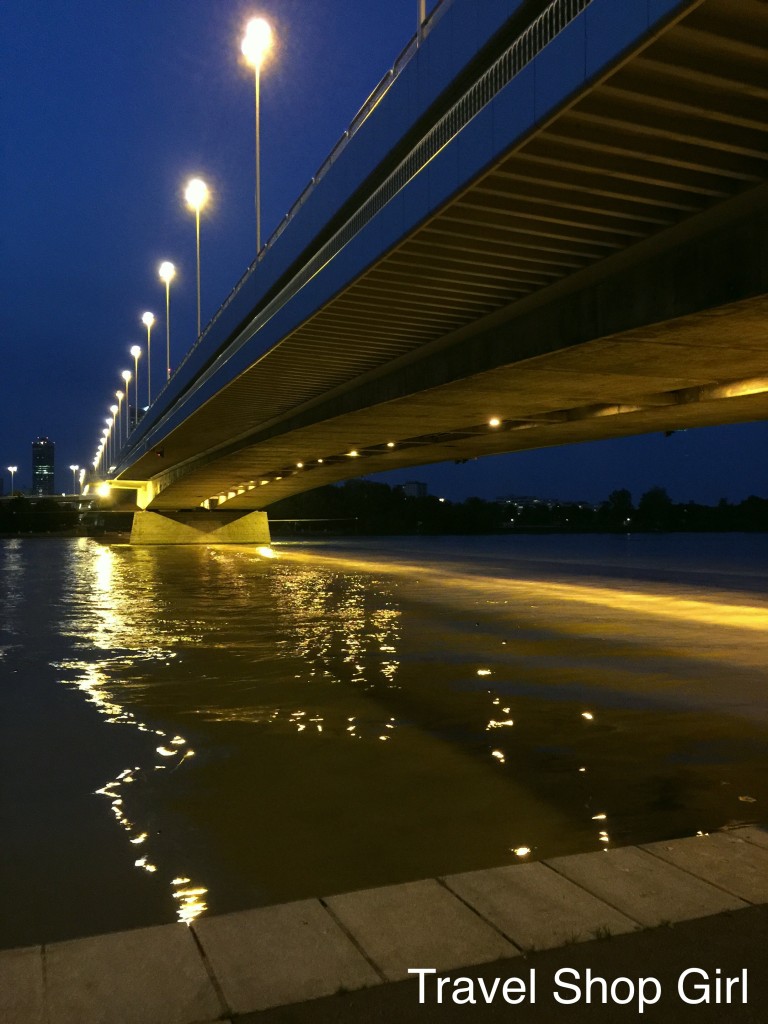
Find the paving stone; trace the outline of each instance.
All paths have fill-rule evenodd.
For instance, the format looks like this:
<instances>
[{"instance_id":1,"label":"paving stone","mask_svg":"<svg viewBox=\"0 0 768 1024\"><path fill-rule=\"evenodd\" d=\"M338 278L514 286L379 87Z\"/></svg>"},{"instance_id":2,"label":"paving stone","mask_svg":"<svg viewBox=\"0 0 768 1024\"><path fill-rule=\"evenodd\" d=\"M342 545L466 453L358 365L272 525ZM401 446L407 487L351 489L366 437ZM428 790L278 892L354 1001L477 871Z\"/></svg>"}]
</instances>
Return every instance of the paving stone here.
<instances>
[{"instance_id":1,"label":"paving stone","mask_svg":"<svg viewBox=\"0 0 768 1024\"><path fill-rule=\"evenodd\" d=\"M589 853L557 858L546 862L559 873L610 904L634 920L649 927L686 920L746 907L745 902L636 847L626 847L599 854Z\"/></svg>"},{"instance_id":2,"label":"paving stone","mask_svg":"<svg viewBox=\"0 0 768 1024\"><path fill-rule=\"evenodd\" d=\"M388 980L407 978L409 968L429 967L441 970L488 962L517 954L519 950L433 879L355 892L328 898L324 901Z\"/></svg>"},{"instance_id":3,"label":"paving stone","mask_svg":"<svg viewBox=\"0 0 768 1024\"><path fill-rule=\"evenodd\" d=\"M732 830L732 834L737 835L749 842L760 846L768 848L768 830L755 826L748 826Z\"/></svg>"},{"instance_id":4,"label":"paving stone","mask_svg":"<svg viewBox=\"0 0 768 1024\"><path fill-rule=\"evenodd\" d=\"M761 848L739 837L737 832L726 832L704 836L644 845L642 848L666 861L751 903L768 903L768 846Z\"/></svg>"},{"instance_id":5,"label":"paving stone","mask_svg":"<svg viewBox=\"0 0 768 1024\"><path fill-rule=\"evenodd\" d=\"M193 926L231 1011L238 1014L325 996L345 989L352 990L380 983L381 979L329 913L317 900L307 900L225 915L198 919Z\"/></svg>"},{"instance_id":6,"label":"paving stone","mask_svg":"<svg viewBox=\"0 0 768 1024\"><path fill-rule=\"evenodd\" d=\"M555 948L566 943L584 941L606 934L622 934L638 929L634 921L541 863L536 862L447 876L444 880L446 885L525 951Z\"/></svg>"},{"instance_id":7,"label":"paving stone","mask_svg":"<svg viewBox=\"0 0 768 1024\"><path fill-rule=\"evenodd\" d=\"M185 925L166 925L59 943L44 948L48 1024L188 1024L217 1019L224 1011L192 934Z\"/></svg>"},{"instance_id":8,"label":"paving stone","mask_svg":"<svg viewBox=\"0 0 768 1024\"><path fill-rule=\"evenodd\" d=\"M43 969L41 946L7 950L0 952L0 1021L4 1024L44 1024Z\"/></svg>"}]
</instances>

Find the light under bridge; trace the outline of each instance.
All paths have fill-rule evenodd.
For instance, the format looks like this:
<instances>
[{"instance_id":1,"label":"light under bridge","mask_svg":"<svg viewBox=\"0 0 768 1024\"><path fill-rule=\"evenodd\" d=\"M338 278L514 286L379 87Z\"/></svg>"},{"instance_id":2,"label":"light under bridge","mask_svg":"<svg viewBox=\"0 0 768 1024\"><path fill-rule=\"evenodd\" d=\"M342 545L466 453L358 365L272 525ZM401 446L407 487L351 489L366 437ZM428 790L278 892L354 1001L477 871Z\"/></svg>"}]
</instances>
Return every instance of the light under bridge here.
<instances>
[{"instance_id":1,"label":"light under bridge","mask_svg":"<svg viewBox=\"0 0 768 1024\"><path fill-rule=\"evenodd\" d=\"M119 455L113 484L136 489L138 506L148 512L134 539L212 539L225 512L261 510L287 495L362 474L441 461L648 432L762 419L768 414L768 182L768 85L765 74L768 4L755 0L558 0L544 8L533 0L443 0L418 46L415 42L366 104L355 123L140 422Z\"/></svg>"}]
</instances>

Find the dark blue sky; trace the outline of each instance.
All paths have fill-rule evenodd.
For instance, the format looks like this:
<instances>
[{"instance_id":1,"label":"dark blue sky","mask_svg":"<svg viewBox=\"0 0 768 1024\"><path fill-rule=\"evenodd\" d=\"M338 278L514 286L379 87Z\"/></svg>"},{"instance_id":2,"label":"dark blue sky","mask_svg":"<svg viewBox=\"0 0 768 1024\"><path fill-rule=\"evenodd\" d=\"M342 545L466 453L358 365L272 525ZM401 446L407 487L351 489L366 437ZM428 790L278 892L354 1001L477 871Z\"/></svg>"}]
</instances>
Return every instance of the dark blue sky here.
<instances>
[{"instance_id":1,"label":"dark blue sky","mask_svg":"<svg viewBox=\"0 0 768 1024\"><path fill-rule=\"evenodd\" d=\"M150 309L162 320L165 293L156 275L160 260L171 259L179 272L172 291L172 340L176 363L195 336L194 220L183 204L183 185L192 174L203 177L215 193L202 221L202 321L212 315L253 257L253 80L238 53L243 24L258 13L270 18L279 43L262 75L262 173L263 235L270 234L414 31L417 0L82 0L5 0L0 7L0 78L3 220L0 258L2 363L0 370L0 463L7 492L9 464L18 464L17 485L30 486L32 439L42 433L56 441L57 488L70 487L69 464L90 462L123 370L132 368L129 346L147 340L139 316ZM456 498L514 493L595 500L622 485L639 494L656 483L667 487L674 499L710 501L766 493L767 423L575 446L387 475L386 480L427 479L433 492ZM163 323L153 335L153 379L162 376Z\"/></svg>"}]
</instances>

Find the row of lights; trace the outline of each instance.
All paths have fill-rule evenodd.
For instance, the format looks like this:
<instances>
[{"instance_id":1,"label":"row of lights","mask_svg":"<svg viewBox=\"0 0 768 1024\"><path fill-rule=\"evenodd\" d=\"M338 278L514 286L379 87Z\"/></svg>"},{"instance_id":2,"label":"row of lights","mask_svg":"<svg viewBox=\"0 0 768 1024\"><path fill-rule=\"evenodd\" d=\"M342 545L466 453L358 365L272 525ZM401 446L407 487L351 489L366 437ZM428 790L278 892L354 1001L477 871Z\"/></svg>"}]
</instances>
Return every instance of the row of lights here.
<instances>
[{"instance_id":1,"label":"row of lights","mask_svg":"<svg viewBox=\"0 0 768 1024\"><path fill-rule=\"evenodd\" d=\"M235 490L229 491L226 495L220 494L204 500L200 505L210 509L212 501L221 504L228 499L243 493L247 490L255 489L255 481L251 480L247 485L241 485ZM300 460L295 466L269 478L262 478L259 482L260 486L268 485L272 481L276 482L282 480L284 476L306 468L312 468ZM313 465L320 465L330 462L338 462L346 458L357 458L362 454L356 449L352 449L341 456L332 456L325 459L319 457ZM502 425L502 420L497 417L491 417L488 421L488 426L495 429ZM396 442L390 441L385 444L388 449L396 448ZM445 501L441 497L440 501Z\"/></svg>"},{"instance_id":2,"label":"row of lights","mask_svg":"<svg viewBox=\"0 0 768 1024\"><path fill-rule=\"evenodd\" d=\"M103 473L108 473L124 440L130 434L129 399L129 385L132 378L135 383L135 426L138 421L139 397L138 362L143 350L135 344L129 351L134 359L134 372L126 370L121 373L125 389L114 392L118 403L109 406L110 417L105 418L105 425L92 465L96 471L101 464ZM255 18L248 22L241 46L241 50L248 64L254 69L255 79L256 123L255 140L256 175L255 194L257 256L261 248L260 157L260 74L262 63L272 44L272 30L264 18ZM200 177L188 181L184 194L188 208L195 213L196 244L197 337L201 332L200 214L208 200L210 193L206 184ZM164 282L166 293L166 381L171 377L170 342L170 284L177 271L172 262L164 261L159 268L160 279ZM147 405L152 404L151 365L151 331L155 321L154 313L145 312L141 319L147 330ZM121 427L121 411L123 398L126 404L125 425Z\"/></svg>"},{"instance_id":3,"label":"row of lights","mask_svg":"<svg viewBox=\"0 0 768 1024\"><path fill-rule=\"evenodd\" d=\"M85 473L85 470L78 465L70 465L69 469L73 472L73 493L77 492L78 471L79 473L79 481L82 485ZM14 479L15 475L19 468L15 465L13 466L8 466L7 469L11 476L10 495L13 496L14 490Z\"/></svg>"}]
</instances>

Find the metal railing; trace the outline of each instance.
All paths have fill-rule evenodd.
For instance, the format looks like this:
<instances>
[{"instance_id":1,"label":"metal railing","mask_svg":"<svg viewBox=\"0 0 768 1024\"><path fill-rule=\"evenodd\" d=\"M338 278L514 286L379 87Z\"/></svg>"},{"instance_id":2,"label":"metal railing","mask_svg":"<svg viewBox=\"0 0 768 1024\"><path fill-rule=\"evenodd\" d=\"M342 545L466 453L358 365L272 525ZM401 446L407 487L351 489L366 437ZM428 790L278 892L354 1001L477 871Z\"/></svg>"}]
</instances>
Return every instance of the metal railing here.
<instances>
[{"instance_id":1,"label":"metal railing","mask_svg":"<svg viewBox=\"0 0 768 1024\"><path fill-rule=\"evenodd\" d=\"M281 309L377 215L472 119L536 57L546 45L591 4L592 0L553 0L549 5L439 120L357 210L263 309L189 389L185 397L191 397L227 359L233 355ZM178 368L177 373L204 339L209 330L243 285L257 264L253 264L243 276ZM451 0L443 0L433 14L443 9ZM411 54L413 39L402 55ZM268 245L278 236L273 235ZM323 166L330 166L329 159Z\"/></svg>"},{"instance_id":2,"label":"metal railing","mask_svg":"<svg viewBox=\"0 0 768 1024\"><path fill-rule=\"evenodd\" d=\"M452 5L455 0L437 0L435 7L428 13L421 27L421 32L414 35L356 113L348 127L269 237L254 260L246 269L231 291L215 312L186 354L172 376L181 369L186 361L208 334L224 311L228 307L271 248L277 241L352 139L417 52L426 37ZM162 394L166 384L156 398Z\"/></svg>"}]
</instances>

